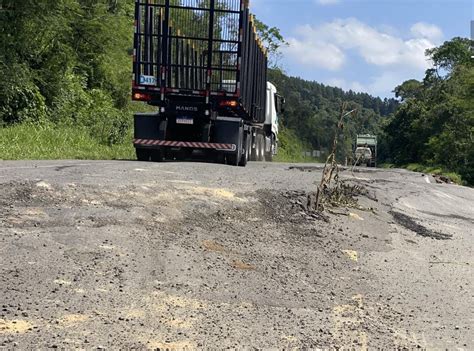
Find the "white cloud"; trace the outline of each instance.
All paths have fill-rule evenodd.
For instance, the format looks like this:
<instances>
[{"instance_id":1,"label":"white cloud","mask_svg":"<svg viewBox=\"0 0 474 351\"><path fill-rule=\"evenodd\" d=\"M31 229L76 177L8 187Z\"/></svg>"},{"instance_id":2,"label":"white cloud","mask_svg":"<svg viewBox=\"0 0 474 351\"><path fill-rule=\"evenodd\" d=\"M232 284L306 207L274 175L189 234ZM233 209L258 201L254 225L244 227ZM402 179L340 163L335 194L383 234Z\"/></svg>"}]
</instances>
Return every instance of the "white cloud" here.
<instances>
[{"instance_id":1,"label":"white cloud","mask_svg":"<svg viewBox=\"0 0 474 351\"><path fill-rule=\"evenodd\" d=\"M347 81L346 79L342 78L332 78L325 81L324 80L324 84L329 86L338 87L346 91L353 90L351 91L358 92L368 92L368 87L359 82L355 81Z\"/></svg>"},{"instance_id":2,"label":"white cloud","mask_svg":"<svg viewBox=\"0 0 474 351\"><path fill-rule=\"evenodd\" d=\"M376 76L372 77L369 85L366 91L373 95L378 96L383 96L393 91L395 87L407 80L413 78L413 75L409 73L393 72L388 71Z\"/></svg>"},{"instance_id":3,"label":"white cloud","mask_svg":"<svg viewBox=\"0 0 474 351\"><path fill-rule=\"evenodd\" d=\"M368 64L380 67L389 68L402 67L423 70L431 66L425 56L425 49L435 47L437 42L442 36L442 32L438 27L424 23L417 23L411 27L412 38L403 39L393 34L389 34L368 25L354 18L337 19L332 22L317 26L306 25L297 28L294 37L289 39L290 46L285 49L285 53L293 62L309 66L332 70L338 70L347 62L346 51L356 52Z\"/></svg>"},{"instance_id":4,"label":"white cloud","mask_svg":"<svg viewBox=\"0 0 474 351\"><path fill-rule=\"evenodd\" d=\"M335 45L323 42L315 42L308 46L305 42L292 38L288 39L289 46L282 48L283 53L288 57L293 60L307 66L315 66L334 71L335 70L339 70L345 62L345 56L342 50Z\"/></svg>"},{"instance_id":5,"label":"white cloud","mask_svg":"<svg viewBox=\"0 0 474 351\"><path fill-rule=\"evenodd\" d=\"M415 38L424 38L435 42L439 42L443 37L443 34L441 29L435 25L430 24L422 22L418 22L412 26L410 30L412 34Z\"/></svg>"},{"instance_id":6,"label":"white cloud","mask_svg":"<svg viewBox=\"0 0 474 351\"><path fill-rule=\"evenodd\" d=\"M412 74L408 72L396 72L386 71L379 75L372 76L368 79L368 83L364 84L358 81L349 81L343 78L332 78L324 81L324 84L341 88L346 91L351 90L355 92L365 92L375 96L390 97L394 94L391 93L395 87L407 80L413 78Z\"/></svg>"},{"instance_id":7,"label":"white cloud","mask_svg":"<svg viewBox=\"0 0 474 351\"><path fill-rule=\"evenodd\" d=\"M340 2L340 0L316 0L317 3L321 5L331 5L336 4Z\"/></svg>"}]
</instances>

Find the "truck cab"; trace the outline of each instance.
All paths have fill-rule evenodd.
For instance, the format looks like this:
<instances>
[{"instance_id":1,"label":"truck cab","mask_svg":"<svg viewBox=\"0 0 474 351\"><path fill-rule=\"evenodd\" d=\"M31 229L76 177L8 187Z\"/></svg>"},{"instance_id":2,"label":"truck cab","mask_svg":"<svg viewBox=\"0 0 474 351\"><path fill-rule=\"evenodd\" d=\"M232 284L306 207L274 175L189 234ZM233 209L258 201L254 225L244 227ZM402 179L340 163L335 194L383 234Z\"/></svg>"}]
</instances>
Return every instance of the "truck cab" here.
<instances>
[{"instance_id":1,"label":"truck cab","mask_svg":"<svg viewBox=\"0 0 474 351\"><path fill-rule=\"evenodd\" d=\"M370 148L365 146L363 147L357 147L355 151L355 156L357 164L358 165L362 164L366 164L368 168L369 165L370 167L370 163L372 158L372 152Z\"/></svg>"},{"instance_id":2,"label":"truck cab","mask_svg":"<svg viewBox=\"0 0 474 351\"><path fill-rule=\"evenodd\" d=\"M266 155L265 159L271 162L273 156L277 154L278 146L279 120L279 115L284 111L284 105L285 101L283 97L278 94L277 89L271 82L267 82L267 99L266 108L265 131L265 139L266 149L265 151Z\"/></svg>"}]
</instances>

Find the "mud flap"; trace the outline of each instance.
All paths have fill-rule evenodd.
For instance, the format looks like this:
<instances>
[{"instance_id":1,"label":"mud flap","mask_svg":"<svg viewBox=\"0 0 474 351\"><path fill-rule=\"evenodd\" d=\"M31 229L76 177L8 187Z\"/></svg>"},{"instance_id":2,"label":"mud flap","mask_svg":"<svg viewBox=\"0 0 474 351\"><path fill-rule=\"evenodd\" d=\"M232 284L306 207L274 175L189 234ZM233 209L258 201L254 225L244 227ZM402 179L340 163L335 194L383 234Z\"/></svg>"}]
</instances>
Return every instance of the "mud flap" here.
<instances>
[{"instance_id":1,"label":"mud flap","mask_svg":"<svg viewBox=\"0 0 474 351\"><path fill-rule=\"evenodd\" d=\"M220 118L216 120L214 125L212 142L216 143L229 144L233 144L237 146L237 153L242 147L243 125L242 119L237 118Z\"/></svg>"},{"instance_id":2,"label":"mud flap","mask_svg":"<svg viewBox=\"0 0 474 351\"><path fill-rule=\"evenodd\" d=\"M166 140L167 121L162 119L158 114L154 113L142 113L134 115L134 139L139 139Z\"/></svg>"}]
</instances>

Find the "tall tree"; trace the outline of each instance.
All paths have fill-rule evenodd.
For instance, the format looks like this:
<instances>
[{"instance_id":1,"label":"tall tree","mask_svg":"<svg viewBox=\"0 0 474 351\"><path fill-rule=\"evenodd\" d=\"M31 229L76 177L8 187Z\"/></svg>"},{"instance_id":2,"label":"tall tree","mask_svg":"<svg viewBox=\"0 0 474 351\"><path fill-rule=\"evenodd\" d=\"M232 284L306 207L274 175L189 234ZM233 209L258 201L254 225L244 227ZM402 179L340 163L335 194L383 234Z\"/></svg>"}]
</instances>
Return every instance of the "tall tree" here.
<instances>
[{"instance_id":1,"label":"tall tree","mask_svg":"<svg viewBox=\"0 0 474 351\"><path fill-rule=\"evenodd\" d=\"M474 184L474 62L470 57L470 47L472 42L468 39L454 38L439 47L427 50L426 54L433 62L434 68L427 70L423 82L412 80L407 81L395 89L396 95L401 98L403 102L401 107L384 129L387 138L388 156L395 162L401 164L414 162L441 166L453 171L460 173L467 182Z\"/></svg>"},{"instance_id":2,"label":"tall tree","mask_svg":"<svg viewBox=\"0 0 474 351\"><path fill-rule=\"evenodd\" d=\"M281 53L280 49L288 44L281 33L280 29L276 27L271 27L262 22L258 19L254 17L254 23L256 27L258 33L264 45L268 49L270 67L277 68L281 57Z\"/></svg>"}]
</instances>

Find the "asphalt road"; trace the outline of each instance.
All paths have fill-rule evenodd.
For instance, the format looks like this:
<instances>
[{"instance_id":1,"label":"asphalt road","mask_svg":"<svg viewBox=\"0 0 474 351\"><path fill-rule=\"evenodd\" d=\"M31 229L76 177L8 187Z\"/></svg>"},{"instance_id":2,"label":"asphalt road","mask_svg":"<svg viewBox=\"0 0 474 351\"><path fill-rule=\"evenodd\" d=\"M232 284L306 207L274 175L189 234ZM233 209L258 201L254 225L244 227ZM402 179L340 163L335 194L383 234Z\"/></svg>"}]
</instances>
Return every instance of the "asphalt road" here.
<instances>
[{"instance_id":1,"label":"asphalt road","mask_svg":"<svg viewBox=\"0 0 474 351\"><path fill-rule=\"evenodd\" d=\"M474 349L473 273L474 189L437 183L429 177L407 171L363 169L342 171L341 178L362 187L358 208L331 208L325 221L304 208L306 195L314 190L320 178L321 166L252 163L245 169L213 164L62 161L26 162L0 162L0 349L52 348L111 349L274 348L412 349L418 347L432 349Z\"/></svg>"}]
</instances>

